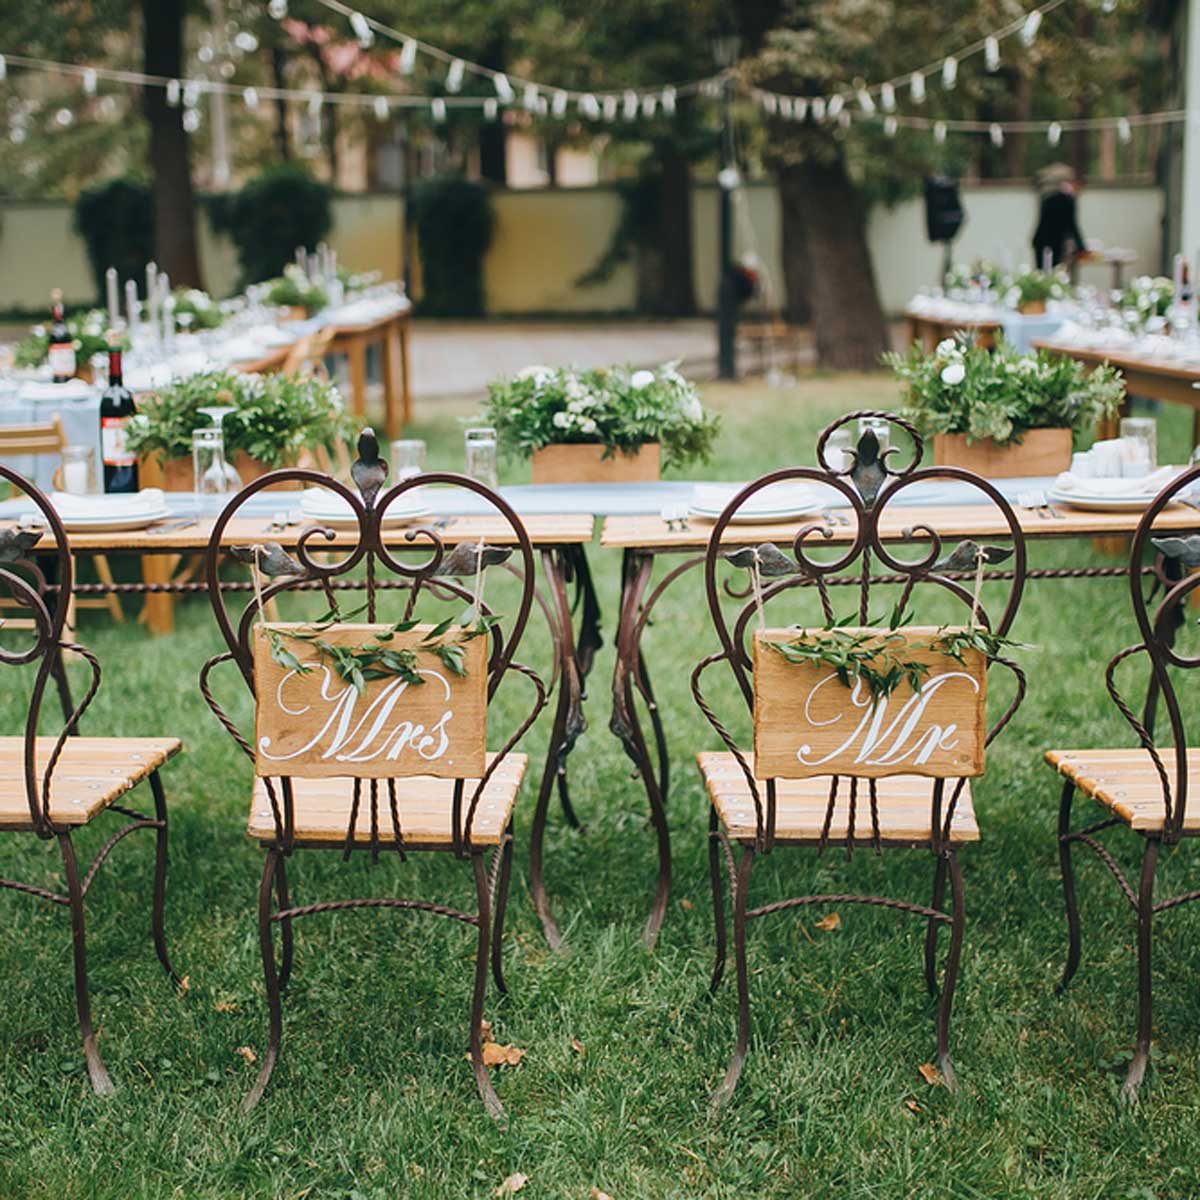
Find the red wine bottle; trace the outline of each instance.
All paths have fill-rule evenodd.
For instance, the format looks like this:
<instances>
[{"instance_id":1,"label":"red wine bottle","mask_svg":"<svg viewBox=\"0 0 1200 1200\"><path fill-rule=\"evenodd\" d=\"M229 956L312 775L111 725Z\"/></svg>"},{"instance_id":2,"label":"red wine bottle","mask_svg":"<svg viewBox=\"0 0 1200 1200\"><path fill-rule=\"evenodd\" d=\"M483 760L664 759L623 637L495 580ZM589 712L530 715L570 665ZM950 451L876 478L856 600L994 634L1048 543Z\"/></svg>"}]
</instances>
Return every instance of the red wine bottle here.
<instances>
[{"instance_id":1,"label":"red wine bottle","mask_svg":"<svg viewBox=\"0 0 1200 1200\"><path fill-rule=\"evenodd\" d=\"M116 335L110 331L108 336L109 346L108 382L100 400L100 424L104 487L105 493L135 493L139 490L137 457L128 450L126 442L128 423L136 411L133 395L123 384L122 369L122 353Z\"/></svg>"},{"instance_id":2,"label":"red wine bottle","mask_svg":"<svg viewBox=\"0 0 1200 1200\"><path fill-rule=\"evenodd\" d=\"M76 359L73 340L64 318L64 309L61 290L55 288L51 294L52 307L48 343L48 362L55 383L64 383L74 377L76 369Z\"/></svg>"}]
</instances>

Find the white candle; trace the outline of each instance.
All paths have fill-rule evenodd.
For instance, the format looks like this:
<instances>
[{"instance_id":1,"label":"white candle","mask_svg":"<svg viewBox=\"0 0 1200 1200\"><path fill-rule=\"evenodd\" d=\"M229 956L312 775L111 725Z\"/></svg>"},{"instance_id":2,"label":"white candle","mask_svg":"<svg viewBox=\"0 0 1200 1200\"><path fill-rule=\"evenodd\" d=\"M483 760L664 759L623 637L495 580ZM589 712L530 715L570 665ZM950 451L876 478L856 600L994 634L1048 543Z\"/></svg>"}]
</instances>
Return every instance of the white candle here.
<instances>
[{"instance_id":1,"label":"white candle","mask_svg":"<svg viewBox=\"0 0 1200 1200\"><path fill-rule=\"evenodd\" d=\"M66 492L75 495L86 495L89 489L88 464L84 461L68 461L63 464L62 469L63 486Z\"/></svg>"},{"instance_id":2,"label":"white candle","mask_svg":"<svg viewBox=\"0 0 1200 1200\"><path fill-rule=\"evenodd\" d=\"M127 319L131 333L137 325L139 304L138 299L137 285L135 280L131 279L126 281L125 288L125 298Z\"/></svg>"},{"instance_id":3,"label":"white candle","mask_svg":"<svg viewBox=\"0 0 1200 1200\"><path fill-rule=\"evenodd\" d=\"M157 333L158 303L158 290L157 286L158 270L155 262L149 262L146 268L146 287L145 294L146 298L147 318L153 332Z\"/></svg>"},{"instance_id":4,"label":"white candle","mask_svg":"<svg viewBox=\"0 0 1200 1200\"><path fill-rule=\"evenodd\" d=\"M114 326L118 323L120 314L119 307L119 288L118 273L115 267L110 266L106 270L105 275L107 308L109 325Z\"/></svg>"}]
</instances>

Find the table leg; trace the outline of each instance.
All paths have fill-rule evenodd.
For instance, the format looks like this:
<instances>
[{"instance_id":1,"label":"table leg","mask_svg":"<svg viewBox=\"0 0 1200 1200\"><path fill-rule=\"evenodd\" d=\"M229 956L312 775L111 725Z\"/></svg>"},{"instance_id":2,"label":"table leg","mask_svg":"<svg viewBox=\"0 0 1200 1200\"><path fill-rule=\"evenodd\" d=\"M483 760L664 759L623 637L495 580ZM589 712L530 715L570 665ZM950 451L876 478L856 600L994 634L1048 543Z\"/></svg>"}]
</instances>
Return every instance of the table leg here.
<instances>
[{"instance_id":1,"label":"table leg","mask_svg":"<svg viewBox=\"0 0 1200 1200\"><path fill-rule=\"evenodd\" d=\"M365 341L361 336L355 335L347 343L345 349L348 360L350 379L351 401L351 411L357 417L365 419L367 392L366 355Z\"/></svg>"},{"instance_id":2,"label":"table leg","mask_svg":"<svg viewBox=\"0 0 1200 1200\"><path fill-rule=\"evenodd\" d=\"M174 596L165 592L147 592L141 617L151 634L158 635L171 633L174 628ZM143 581L149 585L168 584L180 556L176 554L145 554L141 558Z\"/></svg>"},{"instance_id":3,"label":"table leg","mask_svg":"<svg viewBox=\"0 0 1200 1200\"><path fill-rule=\"evenodd\" d=\"M411 395L409 342L410 320L406 315L399 321L397 330L401 369L401 421L406 427L412 420L412 400Z\"/></svg>"},{"instance_id":4,"label":"table leg","mask_svg":"<svg viewBox=\"0 0 1200 1200\"><path fill-rule=\"evenodd\" d=\"M400 360L401 356L400 337L396 323L392 322L388 326L382 339L382 378L385 410L384 427L389 439L397 437L399 433L399 423L397 415L398 404L402 405L400 377ZM407 422L407 414L402 418Z\"/></svg>"}]
</instances>

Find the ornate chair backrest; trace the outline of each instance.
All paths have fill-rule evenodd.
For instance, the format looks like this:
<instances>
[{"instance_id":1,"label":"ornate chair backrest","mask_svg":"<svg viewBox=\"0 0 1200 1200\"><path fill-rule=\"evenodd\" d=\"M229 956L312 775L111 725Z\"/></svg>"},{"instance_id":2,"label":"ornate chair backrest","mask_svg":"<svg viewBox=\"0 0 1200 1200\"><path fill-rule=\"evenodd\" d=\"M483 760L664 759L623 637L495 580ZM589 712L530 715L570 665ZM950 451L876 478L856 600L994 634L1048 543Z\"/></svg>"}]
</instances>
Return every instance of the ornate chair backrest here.
<instances>
[{"instance_id":1,"label":"ornate chair backrest","mask_svg":"<svg viewBox=\"0 0 1200 1200\"><path fill-rule=\"evenodd\" d=\"M776 780L828 776L835 780L869 778L873 818L876 778L902 773L933 776L933 840L947 837L964 779L983 772L984 749L1011 718L1024 694L1024 676L1014 662L996 652L1016 617L1025 579L1026 553L1019 521L1003 494L984 478L954 466L921 467L922 439L909 422L887 412L864 410L841 417L822 432L817 444L817 466L776 470L745 486L730 501L712 528L705 559L706 602L722 648L698 665L692 681L697 702L740 764L756 804L758 848L769 851L775 840ZM813 509L832 503L848 506L835 518L829 508L796 531L787 550L768 540L746 545L753 535L733 539L759 493L782 484L809 489ZM890 513L921 498L912 489L931 480L954 486L958 503L987 504L1011 549L938 532L954 512L929 504L901 529ZM703 672L721 660L727 663L754 721L755 758L749 761L703 697L698 683ZM986 724L986 676L992 663L1002 664L1016 676L1015 697L989 728ZM930 588L952 599L963 620L919 627L906 616L919 592L924 601ZM992 618L979 596L986 566L1011 558L998 617ZM815 626L785 625L778 617L782 602L816 594L821 615ZM877 574L900 590L889 621L871 611ZM830 446L835 430L863 428L850 450ZM850 615L839 612L834 597L838 587L850 591L857 600ZM729 568L747 572L750 586L732 587ZM897 533L917 545L915 558L896 544ZM912 442L910 451L891 444L902 431ZM813 551L837 535L842 537L820 558ZM946 779L958 781L943 809Z\"/></svg>"},{"instance_id":2,"label":"ornate chair backrest","mask_svg":"<svg viewBox=\"0 0 1200 1200\"><path fill-rule=\"evenodd\" d=\"M1140 520L1132 542L1129 575L1133 612L1140 640L1117 653L1108 664L1105 681L1111 697L1150 755L1162 788L1164 841L1176 841L1183 831L1188 797L1188 746L1183 704L1175 672L1200 667L1200 655L1188 653L1176 643L1188 627L1189 596L1200 586L1200 534L1181 537L1154 531L1154 524L1161 513L1200 482L1200 467L1193 467L1179 475L1160 491ZM1116 672L1122 662L1141 654L1147 655L1150 669L1148 691L1139 717L1117 689ZM1156 745L1154 733L1160 701L1166 715L1167 733L1175 762L1167 762ZM1150 573L1154 585L1148 593L1146 561L1152 553L1155 561Z\"/></svg>"},{"instance_id":3,"label":"ornate chair backrest","mask_svg":"<svg viewBox=\"0 0 1200 1200\"><path fill-rule=\"evenodd\" d=\"M13 523L0 525L0 595L26 612L33 629L15 645L8 644L8 630L0 622L0 665L35 667L23 733L23 780L33 829L39 836L48 838L56 832L49 816L53 774L67 737L74 733L79 720L98 688L101 669L94 655L83 647L63 640L73 581L72 561L66 532L50 501L32 482L0 463L0 480L22 493L36 510L36 523L23 526ZM87 661L92 678L80 702L68 714L50 750L38 763L37 736L48 684L62 668L61 657L65 648ZM41 551L52 556L50 573L36 559L41 544L53 541L53 549Z\"/></svg>"},{"instance_id":4,"label":"ornate chair backrest","mask_svg":"<svg viewBox=\"0 0 1200 1200\"><path fill-rule=\"evenodd\" d=\"M502 497L473 479L450 473L427 473L383 489L387 468L370 429L359 438L359 458L353 468L356 490L319 471L293 467L263 475L230 499L213 526L205 559L209 594L227 650L207 662L200 678L205 699L265 780L280 843L290 849L293 831L293 779L336 776L355 779L345 846L351 848L360 802L370 804L375 831L380 782L386 785L397 849L402 851L394 782L409 776L432 776L454 780L452 829L456 852L468 850L476 805L484 787L543 706L546 690L537 674L514 659L534 600L534 557L527 530ZM342 513L333 524L307 523L288 550L275 540L231 548L249 500L272 485L297 483L325 491L325 504ZM440 484L481 497L492 510L488 538L447 547L437 526L419 522L421 489ZM509 670L529 677L537 694L534 706L489 764L486 751L487 706ZM255 731L251 742L222 710L208 686L209 673L219 662L235 660L255 700ZM486 570L512 557L520 593L512 616L500 617L483 600ZM283 622L265 620L271 602L282 593L316 590L329 610L315 621ZM250 567L254 588L242 609L220 585L219 568L227 550ZM387 536L392 519L413 512L400 536ZM346 594L365 596L364 604L348 611L337 599ZM403 554L404 545L422 553L418 562Z\"/></svg>"}]
</instances>

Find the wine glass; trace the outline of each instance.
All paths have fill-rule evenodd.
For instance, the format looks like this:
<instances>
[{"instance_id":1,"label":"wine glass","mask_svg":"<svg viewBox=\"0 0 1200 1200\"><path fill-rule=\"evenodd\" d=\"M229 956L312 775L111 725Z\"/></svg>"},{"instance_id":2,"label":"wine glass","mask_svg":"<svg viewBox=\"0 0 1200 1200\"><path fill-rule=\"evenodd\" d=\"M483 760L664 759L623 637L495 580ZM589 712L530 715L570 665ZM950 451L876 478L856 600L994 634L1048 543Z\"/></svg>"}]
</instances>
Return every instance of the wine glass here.
<instances>
[{"instance_id":1,"label":"wine glass","mask_svg":"<svg viewBox=\"0 0 1200 1200\"><path fill-rule=\"evenodd\" d=\"M222 448L224 447L224 434L223 423L226 416L236 411L235 406L214 404L197 408L198 412L210 417L216 427L221 432ZM240 476L234 467L222 453L220 462L225 475L226 483L231 486L225 490L235 490L241 487L242 482Z\"/></svg>"}]
</instances>

